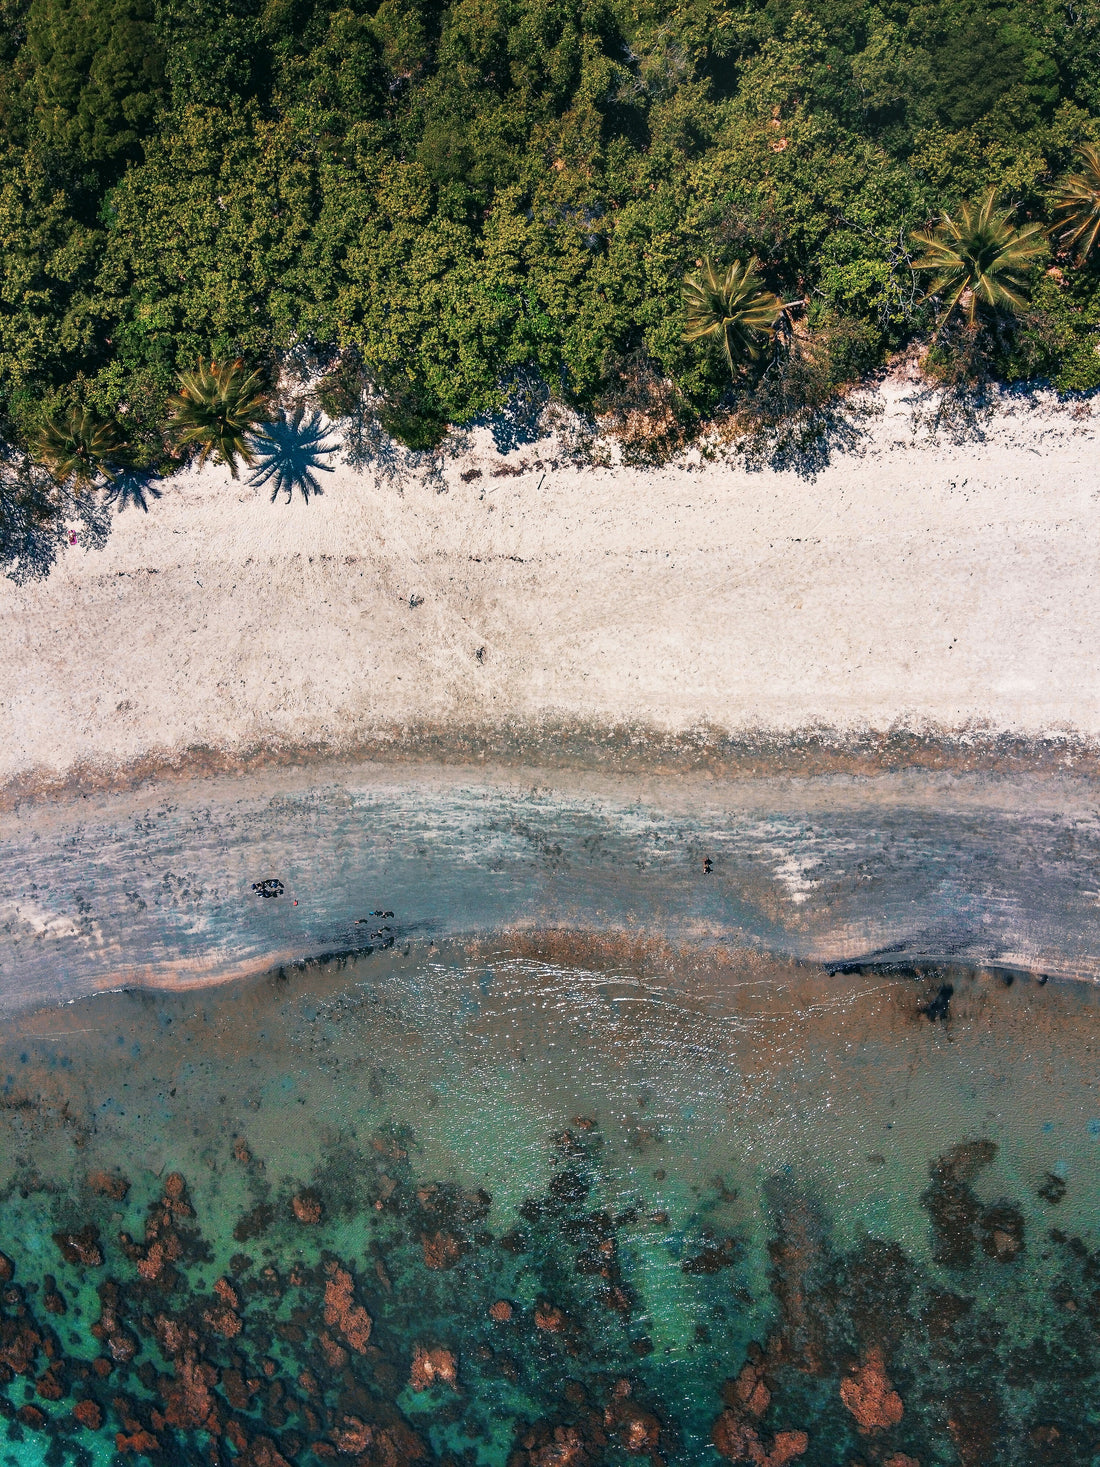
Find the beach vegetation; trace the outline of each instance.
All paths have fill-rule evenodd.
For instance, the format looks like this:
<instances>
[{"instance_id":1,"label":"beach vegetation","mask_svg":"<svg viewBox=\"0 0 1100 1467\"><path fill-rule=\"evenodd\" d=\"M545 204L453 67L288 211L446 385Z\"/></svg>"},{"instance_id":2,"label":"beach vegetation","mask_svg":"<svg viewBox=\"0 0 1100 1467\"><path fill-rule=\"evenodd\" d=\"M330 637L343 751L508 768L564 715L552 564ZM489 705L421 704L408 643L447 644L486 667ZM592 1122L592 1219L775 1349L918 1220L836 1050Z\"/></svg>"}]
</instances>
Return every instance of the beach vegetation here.
<instances>
[{"instance_id":1,"label":"beach vegetation","mask_svg":"<svg viewBox=\"0 0 1100 1467\"><path fill-rule=\"evenodd\" d=\"M973 327L981 310L1016 314L1026 309L1028 287L1035 264L1046 254L1045 229L1037 221L1017 228L1011 221L1013 210L997 210L995 192L991 189L979 204L963 200L954 215L944 212L933 230L915 232L914 240L925 252L913 262L915 270L931 274L928 295L940 303L940 320L947 319L959 308Z\"/></svg>"},{"instance_id":2,"label":"beach vegetation","mask_svg":"<svg viewBox=\"0 0 1100 1467\"><path fill-rule=\"evenodd\" d=\"M233 479L238 477L238 459L251 466L255 459L255 445L250 436L257 427L270 421L267 391L260 370L249 370L240 358L231 362L201 361L192 369L180 374L178 390L169 400L170 428L173 439L184 450L197 449L199 466L203 466L209 457L228 466Z\"/></svg>"},{"instance_id":3,"label":"beach vegetation","mask_svg":"<svg viewBox=\"0 0 1100 1467\"><path fill-rule=\"evenodd\" d=\"M1051 0L923 0L919 7L872 0L731 0L185 0L0 0L0 437L19 451L34 450L44 419L85 403L104 421L122 421L141 472L169 469L177 448L239 467L270 408L263 388L299 361L318 404L360 444L388 434L415 451L435 451L451 427L493 420L513 400L516 382L539 383L553 407L606 423L639 453L668 452L720 419L796 424L797 442L855 379L916 342L943 354L961 321L975 330L992 381L1038 380L1087 391L1099 358L1095 162L1100 140L1100 8ZM232 410L192 394L208 364L242 361L261 374ZM1062 279L1044 273L1044 229L1055 255Z\"/></svg>"},{"instance_id":4,"label":"beach vegetation","mask_svg":"<svg viewBox=\"0 0 1100 1467\"><path fill-rule=\"evenodd\" d=\"M766 288L759 273L760 262L755 256L746 262L735 260L723 270L709 257L701 261L698 269L684 278L685 342L716 341L721 344L731 378L735 378L744 366L758 359L774 335L784 309L777 296Z\"/></svg>"},{"instance_id":5,"label":"beach vegetation","mask_svg":"<svg viewBox=\"0 0 1100 1467\"><path fill-rule=\"evenodd\" d=\"M59 482L71 481L81 488L88 488L102 480L113 480L129 458L129 450L120 426L114 418L103 419L93 408L73 405L65 413L48 416L39 428L35 441L35 456Z\"/></svg>"},{"instance_id":6,"label":"beach vegetation","mask_svg":"<svg viewBox=\"0 0 1100 1467\"><path fill-rule=\"evenodd\" d=\"M28 129L51 152L64 159L76 178L94 195L98 185L112 181L129 160L141 158L144 141L154 132L157 115L165 100L164 53L157 34L153 0L32 0L26 9L23 57L26 70L26 101Z\"/></svg>"},{"instance_id":7,"label":"beach vegetation","mask_svg":"<svg viewBox=\"0 0 1100 1467\"><path fill-rule=\"evenodd\" d=\"M1076 256L1078 265L1096 257L1100 240L1100 147L1089 143L1080 149L1081 170L1063 180L1059 186L1054 201L1055 223L1052 230L1061 249Z\"/></svg>"}]
</instances>

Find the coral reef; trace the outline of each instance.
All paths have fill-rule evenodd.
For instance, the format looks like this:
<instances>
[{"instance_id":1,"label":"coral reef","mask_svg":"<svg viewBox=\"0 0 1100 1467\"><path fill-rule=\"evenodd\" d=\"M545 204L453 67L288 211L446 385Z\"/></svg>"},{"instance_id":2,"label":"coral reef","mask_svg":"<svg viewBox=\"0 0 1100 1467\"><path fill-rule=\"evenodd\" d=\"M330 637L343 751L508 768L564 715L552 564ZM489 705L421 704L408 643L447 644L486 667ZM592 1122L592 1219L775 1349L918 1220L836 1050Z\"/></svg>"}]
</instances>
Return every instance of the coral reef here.
<instances>
[{"instance_id":1,"label":"coral reef","mask_svg":"<svg viewBox=\"0 0 1100 1467\"><path fill-rule=\"evenodd\" d=\"M416 1178L414 1137L396 1127L357 1152L345 1145L308 1186L274 1187L249 1149L245 1189L229 1212L212 1219L179 1171L161 1179L82 1172L69 1196L23 1177L17 1201L37 1208L45 1251L29 1250L6 1234L0 1260L0 1413L12 1452L32 1434L55 1459L84 1463L81 1444L99 1436L117 1460L201 1461L205 1467L445 1467L458 1461L447 1440L494 1444L511 1467L590 1467L635 1458L662 1467L710 1444L726 1462L756 1467L840 1461L865 1467L919 1467L940 1461L975 1467L1004 1459L1028 1467L1078 1467L1100 1449L1095 1390L1100 1377L1100 1252L1066 1230L1027 1240L1022 1206L1008 1197L985 1203L974 1185L995 1159L992 1143L973 1140L935 1157L921 1198L935 1260L931 1267L894 1241L867 1236L840 1248L824 1210L788 1176L769 1179L764 1297L746 1288L750 1242L728 1221L734 1194L721 1185L700 1207L726 1219L720 1227L700 1219L672 1232L664 1206L606 1203L599 1127L587 1119L552 1138L545 1189L524 1199L504 1226L492 1227L489 1194ZM637 1260L644 1241L693 1301L696 1334L671 1362ZM1011 1312L1041 1246L1051 1280L1033 1322ZM759 1343L743 1344L745 1319L760 1322ZM348 1178L363 1179L358 1212ZM252 1252L233 1251L244 1232Z\"/></svg>"}]
</instances>

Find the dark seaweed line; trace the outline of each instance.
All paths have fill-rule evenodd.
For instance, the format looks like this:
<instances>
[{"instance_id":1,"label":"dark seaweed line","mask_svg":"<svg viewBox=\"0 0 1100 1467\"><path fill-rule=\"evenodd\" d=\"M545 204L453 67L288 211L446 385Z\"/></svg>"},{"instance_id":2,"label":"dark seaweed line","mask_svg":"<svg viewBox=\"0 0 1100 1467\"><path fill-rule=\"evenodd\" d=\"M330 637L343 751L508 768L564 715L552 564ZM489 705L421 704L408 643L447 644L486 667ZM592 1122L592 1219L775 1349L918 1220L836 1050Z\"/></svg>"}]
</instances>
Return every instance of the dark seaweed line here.
<instances>
[{"instance_id":1,"label":"dark seaweed line","mask_svg":"<svg viewBox=\"0 0 1100 1467\"><path fill-rule=\"evenodd\" d=\"M706 774L727 780L770 776L873 775L912 770L1009 776L1030 773L1100 778L1100 741L1073 730L1034 736L969 728L936 728L845 731L825 726L788 730L762 729L737 732L707 727L671 733L643 723L545 722L466 726L420 723L382 728L365 737L329 741L277 742L233 748L197 744L178 751L155 750L120 766L84 759L62 773L47 769L27 770L0 787L0 810L103 791L132 790L152 782L293 767L312 767L331 762L379 762L399 766L434 762L622 774Z\"/></svg>"}]
</instances>

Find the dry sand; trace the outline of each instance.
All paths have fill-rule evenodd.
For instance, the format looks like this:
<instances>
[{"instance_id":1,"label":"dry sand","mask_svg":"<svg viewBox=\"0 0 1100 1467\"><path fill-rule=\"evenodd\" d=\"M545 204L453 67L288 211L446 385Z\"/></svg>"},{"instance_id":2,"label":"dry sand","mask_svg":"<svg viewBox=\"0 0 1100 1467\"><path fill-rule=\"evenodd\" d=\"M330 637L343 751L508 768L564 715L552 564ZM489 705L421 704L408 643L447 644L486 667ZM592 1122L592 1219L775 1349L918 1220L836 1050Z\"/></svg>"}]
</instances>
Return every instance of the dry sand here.
<instances>
[{"instance_id":1,"label":"dry sand","mask_svg":"<svg viewBox=\"0 0 1100 1467\"><path fill-rule=\"evenodd\" d=\"M178 476L146 515L128 508L101 552L72 551L44 584L0 584L5 653L0 669L0 785L91 762L105 769L201 746L222 750L312 744L340 752L405 723L455 727L634 722L673 732L706 724L731 731L928 727L951 731L982 724L1027 735L1069 729L1088 742L1100 735L1100 470L1097 417L1019 404L998 414L983 443L939 446L915 439L901 388L889 387L861 452L841 454L816 478L713 464L645 470L556 466L550 442L496 458L486 435L445 467L444 482L389 482L339 466L312 502L276 503L219 468Z\"/></svg>"}]
</instances>

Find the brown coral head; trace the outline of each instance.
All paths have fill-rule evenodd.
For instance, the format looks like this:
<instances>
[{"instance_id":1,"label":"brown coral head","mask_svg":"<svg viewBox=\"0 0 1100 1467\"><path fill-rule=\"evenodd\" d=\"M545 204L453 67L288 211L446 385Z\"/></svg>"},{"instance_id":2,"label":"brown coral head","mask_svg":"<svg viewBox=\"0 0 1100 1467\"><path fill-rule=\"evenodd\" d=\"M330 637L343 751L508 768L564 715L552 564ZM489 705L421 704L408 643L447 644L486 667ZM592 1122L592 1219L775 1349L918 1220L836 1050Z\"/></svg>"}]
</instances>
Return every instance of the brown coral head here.
<instances>
[{"instance_id":1,"label":"brown coral head","mask_svg":"<svg viewBox=\"0 0 1100 1467\"><path fill-rule=\"evenodd\" d=\"M437 1383L453 1386L457 1385L457 1371L455 1358L452 1352L444 1348L428 1349L416 1346L410 1374L410 1385L414 1391L420 1392Z\"/></svg>"},{"instance_id":2,"label":"brown coral head","mask_svg":"<svg viewBox=\"0 0 1100 1467\"><path fill-rule=\"evenodd\" d=\"M882 1350L873 1346L867 1353L863 1364L857 1366L850 1376L841 1383L840 1394L842 1402L855 1419L862 1433L871 1433L886 1429L899 1423L904 1413L904 1407L901 1397L894 1389L887 1375Z\"/></svg>"}]
</instances>

